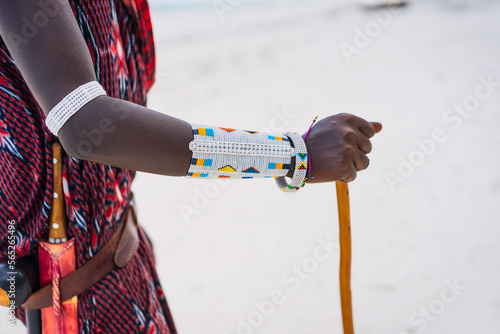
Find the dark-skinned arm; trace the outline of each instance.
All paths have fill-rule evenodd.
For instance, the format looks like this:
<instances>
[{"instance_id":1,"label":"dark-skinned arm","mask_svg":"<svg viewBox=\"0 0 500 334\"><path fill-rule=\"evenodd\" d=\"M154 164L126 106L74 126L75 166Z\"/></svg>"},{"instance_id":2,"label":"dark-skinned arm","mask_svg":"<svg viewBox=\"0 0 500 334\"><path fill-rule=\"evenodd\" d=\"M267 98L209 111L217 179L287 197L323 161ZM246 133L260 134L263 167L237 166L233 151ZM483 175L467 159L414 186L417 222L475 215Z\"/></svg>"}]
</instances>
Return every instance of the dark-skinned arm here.
<instances>
[{"instance_id":1,"label":"dark-skinned arm","mask_svg":"<svg viewBox=\"0 0 500 334\"><path fill-rule=\"evenodd\" d=\"M185 176L188 171L192 154L187 145L193 138L191 126L184 121L123 100L102 96L88 103L66 122L59 132L58 137L66 152L74 157L123 168L171 176ZM81 85L96 79L91 57L69 3L61 0L46 0L46 5L53 9L45 24L37 29L35 34L26 34L25 21L30 21L44 9L37 2L25 0L6 0L0 2L0 34L4 40L30 89L41 107L45 115L68 94ZM372 149L369 138L381 129L380 123L371 123L352 115L343 114L329 117L319 122L310 133L307 142L313 166L314 182L321 182L339 180L350 181L356 177L356 172L369 166L366 154ZM314 144L314 149L309 148L310 144Z\"/></svg>"},{"instance_id":2,"label":"dark-skinned arm","mask_svg":"<svg viewBox=\"0 0 500 334\"><path fill-rule=\"evenodd\" d=\"M129 102L109 97L99 97L86 105L65 124L59 133L59 139L66 152L74 157L124 168L166 175L183 176L187 173L191 155L187 145L193 138L191 127L187 122L165 115ZM40 105L45 115L68 94L81 85L96 80L93 64L88 49L68 1L47 1L54 13L45 26L38 28L38 32L34 36L26 35L25 18L32 23L40 11L47 13L34 1L22 0L0 1L0 33L34 96ZM95 140L89 141L89 136Z\"/></svg>"}]
</instances>

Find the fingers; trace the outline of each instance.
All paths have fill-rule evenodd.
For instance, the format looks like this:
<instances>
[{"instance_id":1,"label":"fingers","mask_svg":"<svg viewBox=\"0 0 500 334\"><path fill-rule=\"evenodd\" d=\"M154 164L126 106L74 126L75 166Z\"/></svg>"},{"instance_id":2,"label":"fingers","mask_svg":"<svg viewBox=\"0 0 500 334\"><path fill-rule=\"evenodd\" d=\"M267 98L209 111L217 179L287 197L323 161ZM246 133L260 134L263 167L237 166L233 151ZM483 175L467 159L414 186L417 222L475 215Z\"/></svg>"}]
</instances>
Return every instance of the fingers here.
<instances>
[{"instance_id":1,"label":"fingers","mask_svg":"<svg viewBox=\"0 0 500 334\"><path fill-rule=\"evenodd\" d=\"M366 154L358 150L358 154L355 156L353 160L355 167L356 170L359 171L365 170L369 165L369 159Z\"/></svg>"},{"instance_id":2,"label":"fingers","mask_svg":"<svg viewBox=\"0 0 500 334\"><path fill-rule=\"evenodd\" d=\"M382 124L378 122L369 122L360 117L351 114L345 113L341 113L343 114L336 115L338 116L344 119L344 120L352 125L356 124L360 131L369 138L373 137L374 135L382 130Z\"/></svg>"},{"instance_id":3,"label":"fingers","mask_svg":"<svg viewBox=\"0 0 500 334\"><path fill-rule=\"evenodd\" d=\"M326 153L327 162L324 167L325 174L323 180L337 180L345 182L350 182L356 179L358 172L368 168L370 161L367 155L372 151L372 144L370 140L376 133L380 132L382 128L382 124L378 122L369 122L359 117L345 113L332 116L326 121L320 121L316 126L316 130L321 129L322 131L311 132L312 136L308 137L308 139L315 135L319 138L323 135L331 141L324 141L318 140L320 147L324 142L323 149L329 152ZM330 137L330 131L332 131L332 135ZM322 152L320 148L318 151Z\"/></svg>"},{"instance_id":4,"label":"fingers","mask_svg":"<svg viewBox=\"0 0 500 334\"><path fill-rule=\"evenodd\" d=\"M374 136L376 132L375 131L375 127L371 123L361 119L361 122L359 126L359 130L367 137L370 138Z\"/></svg>"},{"instance_id":5,"label":"fingers","mask_svg":"<svg viewBox=\"0 0 500 334\"><path fill-rule=\"evenodd\" d=\"M366 154L370 153L372 150L372 146L371 142L366 136L362 135L360 135L358 139L358 144L357 142L358 147L361 151L362 152Z\"/></svg>"},{"instance_id":6,"label":"fingers","mask_svg":"<svg viewBox=\"0 0 500 334\"><path fill-rule=\"evenodd\" d=\"M349 168L340 180L340 181L347 182L351 182L355 180L357 176L357 173L356 168L353 161Z\"/></svg>"},{"instance_id":7,"label":"fingers","mask_svg":"<svg viewBox=\"0 0 500 334\"><path fill-rule=\"evenodd\" d=\"M373 126L375 130L375 133L379 133L381 131L383 127L381 123L377 122L370 122Z\"/></svg>"},{"instance_id":8,"label":"fingers","mask_svg":"<svg viewBox=\"0 0 500 334\"><path fill-rule=\"evenodd\" d=\"M359 127L359 130L369 138L373 137L376 133L379 133L382 129L382 124L378 122L368 122L362 119L361 118L362 121Z\"/></svg>"},{"instance_id":9,"label":"fingers","mask_svg":"<svg viewBox=\"0 0 500 334\"><path fill-rule=\"evenodd\" d=\"M357 176L358 171L365 170L369 165L369 159L365 153L358 149L352 150L353 154L351 155L351 159L347 160L351 162L346 162L344 172L340 180L346 182L351 182L355 180Z\"/></svg>"}]
</instances>

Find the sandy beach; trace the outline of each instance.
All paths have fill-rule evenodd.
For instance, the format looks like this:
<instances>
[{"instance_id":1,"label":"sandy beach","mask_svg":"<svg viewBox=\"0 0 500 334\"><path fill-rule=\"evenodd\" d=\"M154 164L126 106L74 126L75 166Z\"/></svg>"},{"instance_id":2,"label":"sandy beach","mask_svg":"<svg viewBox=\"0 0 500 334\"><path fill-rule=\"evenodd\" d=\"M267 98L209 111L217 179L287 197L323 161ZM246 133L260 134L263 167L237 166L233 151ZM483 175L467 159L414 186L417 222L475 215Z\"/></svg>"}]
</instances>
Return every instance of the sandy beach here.
<instances>
[{"instance_id":1,"label":"sandy beach","mask_svg":"<svg viewBox=\"0 0 500 334\"><path fill-rule=\"evenodd\" d=\"M370 11L353 1L277 1L270 5L222 1L224 10L217 10L211 1L188 8L165 7L154 1L153 19L158 61L157 83L149 95L150 108L196 123L281 133L285 131L305 132L316 115L324 117L346 111L383 124L385 129L373 139L370 167L350 184L353 246L352 291L356 334L500 334L500 130L500 1L422 1L396 11ZM133 187L141 221L155 244L158 271L180 334L342 334L338 279L339 256L337 207L334 184L309 185L294 195L281 193L272 180L203 181L138 173Z\"/></svg>"},{"instance_id":2,"label":"sandy beach","mask_svg":"<svg viewBox=\"0 0 500 334\"><path fill-rule=\"evenodd\" d=\"M159 82L150 95L150 107L192 122L262 130L304 132L314 117L347 112L384 123L384 131L375 138L370 168L351 184L353 253L353 300L356 333L500 334L500 227L499 212L500 188L499 156L500 56L500 3L491 1L470 2L420 1L405 9L388 14L365 11L358 3L346 2L331 4L321 2L234 7L221 17L212 9L158 12L153 17L158 48ZM139 174L134 185L142 221L155 240L160 273L180 334L286 333L342 333L338 286L338 248L333 248L326 261L313 261L315 249L329 239L335 243L339 235L334 184L310 185L295 195L280 194L272 181L235 181L223 184ZM277 290L284 294L279 303L265 304ZM483 100L471 98L479 91L492 93ZM302 267L305 279L293 273L293 265ZM463 116L454 106L465 104ZM370 41L363 43L362 32ZM489 80L497 84L484 85Z\"/></svg>"}]
</instances>

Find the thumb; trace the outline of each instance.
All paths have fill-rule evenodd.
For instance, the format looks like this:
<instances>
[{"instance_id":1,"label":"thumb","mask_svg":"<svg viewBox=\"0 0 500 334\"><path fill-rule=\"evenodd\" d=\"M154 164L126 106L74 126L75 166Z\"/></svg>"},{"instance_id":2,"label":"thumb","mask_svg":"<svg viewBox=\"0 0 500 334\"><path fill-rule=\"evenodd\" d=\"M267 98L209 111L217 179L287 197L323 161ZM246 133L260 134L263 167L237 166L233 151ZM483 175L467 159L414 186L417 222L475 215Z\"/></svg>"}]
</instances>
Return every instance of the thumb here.
<instances>
[{"instance_id":1,"label":"thumb","mask_svg":"<svg viewBox=\"0 0 500 334\"><path fill-rule=\"evenodd\" d=\"M375 130L375 133L379 133L382 129L382 124L378 122L369 122L374 126Z\"/></svg>"}]
</instances>

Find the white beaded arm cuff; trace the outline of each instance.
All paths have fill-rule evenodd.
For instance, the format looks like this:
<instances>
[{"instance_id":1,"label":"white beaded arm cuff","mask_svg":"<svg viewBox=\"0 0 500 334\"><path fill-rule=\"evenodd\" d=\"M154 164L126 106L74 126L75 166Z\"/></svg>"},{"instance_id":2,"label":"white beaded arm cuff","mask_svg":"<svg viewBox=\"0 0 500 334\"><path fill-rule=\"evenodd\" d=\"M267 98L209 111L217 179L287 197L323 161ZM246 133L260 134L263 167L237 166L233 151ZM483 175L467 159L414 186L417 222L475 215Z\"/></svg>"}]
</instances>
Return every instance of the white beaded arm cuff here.
<instances>
[{"instance_id":1,"label":"white beaded arm cuff","mask_svg":"<svg viewBox=\"0 0 500 334\"><path fill-rule=\"evenodd\" d=\"M69 118L77 112L85 105L97 97L102 95L106 95L106 92L98 82L92 81L79 87L69 94L50 111L45 121L48 128L53 134L57 136L59 131Z\"/></svg>"},{"instance_id":2,"label":"white beaded arm cuff","mask_svg":"<svg viewBox=\"0 0 500 334\"><path fill-rule=\"evenodd\" d=\"M264 178L273 178L287 175L290 166L291 157L295 155L295 150L291 145L288 137L271 135L264 133L226 128L200 126L191 124L194 136L194 140L188 145L193 154L187 177L208 178L234 178L241 179Z\"/></svg>"},{"instance_id":3,"label":"white beaded arm cuff","mask_svg":"<svg viewBox=\"0 0 500 334\"><path fill-rule=\"evenodd\" d=\"M309 162L307 148L304 140L301 135L294 133L290 133L286 133L286 134L292 142L296 152L295 159L295 163L293 176L289 185L283 176L276 179L276 182L279 188L285 192L295 192L304 186L306 181L307 175L309 168Z\"/></svg>"}]
</instances>

